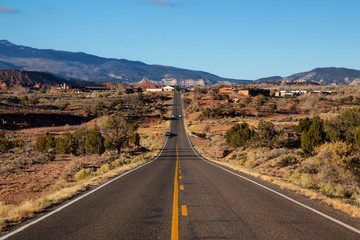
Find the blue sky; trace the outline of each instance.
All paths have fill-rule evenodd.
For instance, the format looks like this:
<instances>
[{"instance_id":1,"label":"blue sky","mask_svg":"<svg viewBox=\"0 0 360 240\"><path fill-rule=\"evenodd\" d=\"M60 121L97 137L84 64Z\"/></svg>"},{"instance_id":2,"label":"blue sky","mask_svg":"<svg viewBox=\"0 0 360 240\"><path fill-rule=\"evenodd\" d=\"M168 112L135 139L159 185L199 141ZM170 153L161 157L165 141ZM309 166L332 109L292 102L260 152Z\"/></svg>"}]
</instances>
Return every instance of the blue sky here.
<instances>
[{"instance_id":1,"label":"blue sky","mask_svg":"<svg viewBox=\"0 0 360 240\"><path fill-rule=\"evenodd\" d=\"M360 0L354 0L70 0L0 0L0 39L5 39L15 44L44 49L54 49L89 53L104 57L119 58L142 61L149 64L158 64L205 71L224 77L242 79L254 79L276 75L287 76L294 73L310 70L317 67L343 67L360 69Z\"/></svg>"}]
</instances>

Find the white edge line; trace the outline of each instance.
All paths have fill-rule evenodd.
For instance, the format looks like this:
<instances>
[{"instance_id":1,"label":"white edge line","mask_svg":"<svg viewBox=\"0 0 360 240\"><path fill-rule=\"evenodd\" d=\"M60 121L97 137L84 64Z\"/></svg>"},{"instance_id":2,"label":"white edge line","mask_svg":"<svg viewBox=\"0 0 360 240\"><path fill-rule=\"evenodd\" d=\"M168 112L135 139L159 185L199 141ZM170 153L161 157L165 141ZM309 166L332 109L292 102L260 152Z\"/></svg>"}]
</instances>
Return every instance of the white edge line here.
<instances>
[{"instance_id":1,"label":"white edge line","mask_svg":"<svg viewBox=\"0 0 360 240\"><path fill-rule=\"evenodd\" d=\"M360 230L347 224L328 215L315 209L300 202L283 194L263 185L259 183L241 175L227 169L204 158L199 154L198 153L194 148L187 133L186 134L190 145L195 154L201 159L209 164L210 164L230 173L236 176L248 181L261 187L282 197L292 202L309 210L323 217L340 225L358 234L360 234Z\"/></svg>"},{"instance_id":2,"label":"white edge line","mask_svg":"<svg viewBox=\"0 0 360 240\"><path fill-rule=\"evenodd\" d=\"M45 215L21 227L1 237L0 236L0 240L3 240L8 238L20 232L37 223L60 211L69 206L73 204L91 194L122 177L145 166L149 164L158 159L161 155L168 141L168 136L162 148L159 153L155 158L148 162L135 168L128 171L116 177L105 183L86 193L75 199L64 205ZM170 125L170 130L169 130L171 133L171 122Z\"/></svg>"}]
</instances>

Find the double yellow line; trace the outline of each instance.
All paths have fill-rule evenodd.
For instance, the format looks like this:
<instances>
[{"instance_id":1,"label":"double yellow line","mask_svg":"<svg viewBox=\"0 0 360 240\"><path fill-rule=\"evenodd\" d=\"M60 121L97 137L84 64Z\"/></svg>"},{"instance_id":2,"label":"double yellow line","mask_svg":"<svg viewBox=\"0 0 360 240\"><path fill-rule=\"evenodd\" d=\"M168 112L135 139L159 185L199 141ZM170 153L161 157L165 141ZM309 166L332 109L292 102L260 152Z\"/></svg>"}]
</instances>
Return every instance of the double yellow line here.
<instances>
[{"instance_id":1,"label":"double yellow line","mask_svg":"<svg viewBox=\"0 0 360 240\"><path fill-rule=\"evenodd\" d=\"M175 173L174 182L174 188L173 207L172 226L171 240L177 240L179 239L178 220L179 220L178 213L179 213L178 208L178 171L179 163L178 144L176 147L176 156L177 156Z\"/></svg>"}]
</instances>

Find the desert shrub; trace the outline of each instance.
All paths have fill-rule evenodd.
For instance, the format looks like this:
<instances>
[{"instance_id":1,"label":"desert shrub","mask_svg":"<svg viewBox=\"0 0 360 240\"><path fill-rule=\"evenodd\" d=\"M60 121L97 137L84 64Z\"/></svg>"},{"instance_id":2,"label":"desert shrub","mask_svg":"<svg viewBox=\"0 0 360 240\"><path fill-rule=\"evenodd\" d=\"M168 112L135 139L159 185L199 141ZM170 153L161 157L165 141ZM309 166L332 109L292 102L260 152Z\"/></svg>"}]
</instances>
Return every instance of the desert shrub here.
<instances>
[{"instance_id":1,"label":"desert shrub","mask_svg":"<svg viewBox=\"0 0 360 240\"><path fill-rule=\"evenodd\" d=\"M305 156L310 156L312 155L315 148L317 146L321 145L325 140L326 135L323 129L323 123L322 121L318 119L314 119L308 131L304 130L301 137L301 149L302 149Z\"/></svg>"},{"instance_id":2,"label":"desert shrub","mask_svg":"<svg viewBox=\"0 0 360 240\"><path fill-rule=\"evenodd\" d=\"M248 145L251 141L251 140L254 135L254 131L252 131L247 123L243 123L241 124L237 124L232 127L227 131L225 136L226 140L226 142L229 146L234 147L234 148Z\"/></svg>"},{"instance_id":3,"label":"desert shrub","mask_svg":"<svg viewBox=\"0 0 360 240\"><path fill-rule=\"evenodd\" d=\"M320 185L319 191L326 195L330 197L347 198L351 196L351 194L345 186L338 184L326 183Z\"/></svg>"},{"instance_id":4,"label":"desert shrub","mask_svg":"<svg viewBox=\"0 0 360 240\"><path fill-rule=\"evenodd\" d=\"M76 154L79 146L79 144L77 139L72 132L67 132L63 134L62 137L56 139L56 148L55 146L56 153L65 154Z\"/></svg>"},{"instance_id":5,"label":"desert shrub","mask_svg":"<svg viewBox=\"0 0 360 240\"><path fill-rule=\"evenodd\" d=\"M355 135L354 136L354 142L356 145L360 147L360 126L359 126L356 131Z\"/></svg>"},{"instance_id":6,"label":"desert shrub","mask_svg":"<svg viewBox=\"0 0 360 240\"><path fill-rule=\"evenodd\" d=\"M120 159L117 159L115 160L110 163L112 167L118 167L123 165L124 163L124 161Z\"/></svg>"},{"instance_id":7,"label":"desert shrub","mask_svg":"<svg viewBox=\"0 0 360 240\"><path fill-rule=\"evenodd\" d=\"M73 175L75 174L83 168L84 168L85 164L83 162L76 160L78 161L73 161L66 166L65 169L65 173L72 176Z\"/></svg>"},{"instance_id":8,"label":"desert shrub","mask_svg":"<svg viewBox=\"0 0 360 240\"><path fill-rule=\"evenodd\" d=\"M81 155L86 153L86 137L89 132L88 130L84 129L78 129L80 130L76 130L73 134L74 137L76 138L78 145L77 149L76 154L80 154Z\"/></svg>"},{"instance_id":9,"label":"desert shrub","mask_svg":"<svg viewBox=\"0 0 360 240\"><path fill-rule=\"evenodd\" d=\"M268 106L271 112L276 112L277 110L277 104L273 103L269 103Z\"/></svg>"},{"instance_id":10,"label":"desert shrub","mask_svg":"<svg viewBox=\"0 0 360 240\"><path fill-rule=\"evenodd\" d=\"M130 141L130 142L136 146L137 147L141 146L140 145L140 135L137 133L133 133L131 138Z\"/></svg>"},{"instance_id":11,"label":"desert shrub","mask_svg":"<svg viewBox=\"0 0 360 240\"><path fill-rule=\"evenodd\" d=\"M120 156L120 154L115 151L105 151L102 155L103 158L106 163L109 163L119 158Z\"/></svg>"},{"instance_id":12,"label":"desert shrub","mask_svg":"<svg viewBox=\"0 0 360 240\"><path fill-rule=\"evenodd\" d=\"M292 154L288 154L286 155L281 155L279 158L277 165L280 167L284 167L298 163L298 159L297 156L296 156Z\"/></svg>"},{"instance_id":13,"label":"desert shrub","mask_svg":"<svg viewBox=\"0 0 360 240\"><path fill-rule=\"evenodd\" d=\"M104 151L105 153L104 139L98 127L96 126L91 130L89 131L86 137L85 149L87 154L102 154Z\"/></svg>"},{"instance_id":14,"label":"desert shrub","mask_svg":"<svg viewBox=\"0 0 360 240\"><path fill-rule=\"evenodd\" d=\"M236 116L236 112L235 107L234 109L233 107L229 109L229 114L231 117L235 117Z\"/></svg>"},{"instance_id":15,"label":"desert shrub","mask_svg":"<svg viewBox=\"0 0 360 240\"><path fill-rule=\"evenodd\" d=\"M251 101L252 100L248 97L247 97L243 100L245 104L249 104Z\"/></svg>"},{"instance_id":16,"label":"desert shrub","mask_svg":"<svg viewBox=\"0 0 360 240\"><path fill-rule=\"evenodd\" d=\"M145 101L144 96L142 93L139 93L137 96L138 100L138 104L141 106L144 106L145 105Z\"/></svg>"},{"instance_id":17,"label":"desert shrub","mask_svg":"<svg viewBox=\"0 0 360 240\"><path fill-rule=\"evenodd\" d=\"M111 170L111 165L109 164L105 164L103 165L99 168L97 169L96 173L99 175L101 175Z\"/></svg>"},{"instance_id":18,"label":"desert shrub","mask_svg":"<svg viewBox=\"0 0 360 240\"><path fill-rule=\"evenodd\" d=\"M212 111L210 108L205 108L203 112L202 113L203 116L207 118L209 118Z\"/></svg>"},{"instance_id":19,"label":"desert shrub","mask_svg":"<svg viewBox=\"0 0 360 240\"><path fill-rule=\"evenodd\" d=\"M294 129L297 133L301 133L305 131L308 131L313 121L313 120L309 118L305 118L301 120L300 120L298 124Z\"/></svg>"},{"instance_id":20,"label":"desert shrub","mask_svg":"<svg viewBox=\"0 0 360 240\"><path fill-rule=\"evenodd\" d=\"M359 153L359 149L351 145L344 142L336 142L334 143L328 142L315 149L315 156L305 160L301 164L299 171L303 174L310 174L314 187L318 189L326 195L334 197L350 197L358 188L360 163Z\"/></svg>"},{"instance_id":21,"label":"desert shrub","mask_svg":"<svg viewBox=\"0 0 360 240\"><path fill-rule=\"evenodd\" d=\"M354 141L354 137L356 133L358 126L360 126L360 109L356 108L350 108L352 109L348 109L343 112L336 118L334 120L325 122L325 129L327 133L327 137L329 141L335 142L338 141L345 141L349 143L353 143Z\"/></svg>"},{"instance_id":22,"label":"desert shrub","mask_svg":"<svg viewBox=\"0 0 360 240\"><path fill-rule=\"evenodd\" d=\"M106 106L104 102L102 101L100 101L99 103L98 101L97 108L102 109L106 108Z\"/></svg>"},{"instance_id":23,"label":"desert shrub","mask_svg":"<svg viewBox=\"0 0 360 240\"><path fill-rule=\"evenodd\" d=\"M0 131L0 152L6 152L10 149L12 148L12 143L7 139L6 134L2 131Z\"/></svg>"},{"instance_id":24,"label":"desert shrub","mask_svg":"<svg viewBox=\"0 0 360 240\"><path fill-rule=\"evenodd\" d=\"M290 107L290 109L289 110L294 113L297 113L298 112L298 108L299 104L297 103L293 103Z\"/></svg>"},{"instance_id":25,"label":"desert shrub","mask_svg":"<svg viewBox=\"0 0 360 240\"><path fill-rule=\"evenodd\" d=\"M211 113L211 116L214 117L221 117L223 115L223 111L221 106L218 107L213 109Z\"/></svg>"},{"instance_id":26,"label":"desert shrub","mask_svg":"<svg viewBox=\"0 0 360 240\"><path fill-rule=\"evenodd\" d=\"M44 152L52 148L55 148L56 146L56 144L54 136L52 134L46 133L48 134L38 136L36 140L35 146L34 147L35 151Z\"/></svg>"},{"instance_id":27,"label":"desert shrub","mask_svg":"<svg viewBox=\"0 0 360 240\"><path fill-rule=\"evenodd\" d=\"M48 86L43 86L40 91L41 94L46 94L48 90Z\"/></svg>"},{"instance_id":28,"label":"desert shrub","mask_svg":"<svg viewBox=\"0 0 360 240\"><path fill-rule=\"evenodd\" d=\"M23 105L35 105L39 103L39 100L36 98L29 98L26 95L20 100L20 104Z\"/></svg>"},{"instance_id":29,"label":"desert shrub","mask_svg":"<svg viewBox=\"0 0 360 240\"><path fill-rule=\"evenodd\" d=\"M255 137L253 140L257 146L262 146L273 147L274 143L276 137L278 132L276 130L274 126L270 121L266 121L260 120L260 121L257 127Z\"/></svg>"},{"instance_id":30,"label":"desert shrub","mask_svg":"<svg viewBox=\"0 0 360 240\"><path fill-rule=\"evenodd\" d=\"M266 103L267 99L266 97L262 95L259 95L255 98L253 99L256 101L256 105L258 106L262 106Z\"/></svg>"},{"instance_id":31,"label":"desert shrub","mask_svg":"<svg viewBox=\"0 0 360 240\"><path fill-rule=\"evenodd\" d=\"M89 169L83 169L85 168L82 169L75 174L75 179L76 181L80 181L88 178L91 177L92 173L91 175L91 170Z\"/></svg>"},{"instance_id":32,"label":"desert shrub","mask_svg":"<svg viewBox=\"0 0 360 240\"><path fill-rule=\"evenodd\" d=\"M70 103L68 101L66 102L60 106L61 111L62 110L65 110L69 105L70 107Z\"/></svg>"},{"instance_id":33,"label":"desert shrub","mask_svg":"<svg viewBox=\"0 0 360 240\"><path fill-rule=\"evenodd\" d=\"M35 156L33 160L32 158L33 163L41 163L39 164L46 163L52 161L56 160L55 159L55 153L53 151L49 150L50 151L42 152L41 152L36 155Z\"/></svg>"}]
</instances>

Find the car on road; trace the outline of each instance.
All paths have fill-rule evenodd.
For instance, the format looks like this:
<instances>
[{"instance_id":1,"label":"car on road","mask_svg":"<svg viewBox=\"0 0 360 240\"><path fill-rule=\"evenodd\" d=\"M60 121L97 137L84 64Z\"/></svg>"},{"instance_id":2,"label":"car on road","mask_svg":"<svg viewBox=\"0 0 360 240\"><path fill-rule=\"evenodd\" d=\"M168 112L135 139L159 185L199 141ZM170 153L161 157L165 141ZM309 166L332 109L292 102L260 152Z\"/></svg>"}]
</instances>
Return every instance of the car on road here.
<instances>
[{"instance_id":1,"label":"car on road","mask_svg":"<svg viewBox=\"0 0 360 240\"><path fill-rule=\"evenodd\" d=\"M180 114L179 117L180 118L183 116Z\"/></svg>"}]
</instances>

